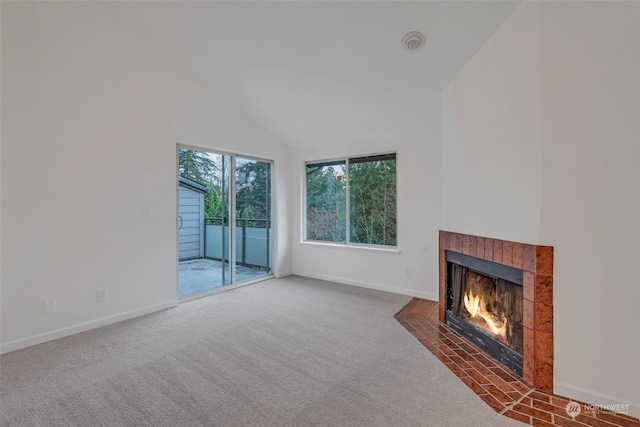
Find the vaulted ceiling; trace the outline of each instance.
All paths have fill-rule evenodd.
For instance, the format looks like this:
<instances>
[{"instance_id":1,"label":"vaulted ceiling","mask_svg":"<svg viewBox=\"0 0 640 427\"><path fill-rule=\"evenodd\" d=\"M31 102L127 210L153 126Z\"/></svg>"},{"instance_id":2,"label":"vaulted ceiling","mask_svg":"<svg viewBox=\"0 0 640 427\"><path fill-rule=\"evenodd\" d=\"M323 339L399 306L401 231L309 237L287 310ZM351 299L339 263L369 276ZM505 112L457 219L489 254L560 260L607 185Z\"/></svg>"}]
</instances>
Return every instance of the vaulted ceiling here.
<instances>
[{"instance_id":1,"label":"vaulted ceiling","mask_svg":"<svg viewBox=\"0 0 640 427\"><path fill-rule=\"evenodd\" d=\"M110 4L116 13L197 75L203 81L219 92L292 147L335 144L376 134L392 134L423 129L429 125L429 114L437 114L441 91L518 5L516 1L335 1L177 2L127 2ZM411 51L402 46L402 37L409 31L421 31L428 39L424 47Z\"/></svg>"}]
</instances>

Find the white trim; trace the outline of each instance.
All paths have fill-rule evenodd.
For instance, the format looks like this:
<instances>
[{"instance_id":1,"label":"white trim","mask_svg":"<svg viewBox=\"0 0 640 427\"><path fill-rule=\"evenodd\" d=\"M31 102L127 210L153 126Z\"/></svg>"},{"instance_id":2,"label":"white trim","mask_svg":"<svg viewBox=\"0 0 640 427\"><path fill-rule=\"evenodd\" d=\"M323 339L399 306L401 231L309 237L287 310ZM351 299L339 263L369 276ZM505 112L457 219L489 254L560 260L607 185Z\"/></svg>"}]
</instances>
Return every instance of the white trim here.
<instances>
[{"instance_id":1,"label":"white trim","mask_svg":"<svg viewBox=\"0 0 640 427\"><path fill-rule=\"evenodd\" d=\"M292 271L290 270L288 270L281 273L275 274L274 277L279 279L282 278L293 275Z\"/></svg>"},{"instance_id":2,"label":"white trim","mask_svg":"<svg viewBox=\"0 0 640 427\"><path fill-rule=\"evenodd\" d=\"M312 273L308 273L297 271L292 272L293 275L334 282L341 284L376 290L382 291L414 297L421 298L433 301L438 301L438 294L427 292L417 291L409 289L391 287L383 285L360 281L351 280L342 278L324 275L320 275Z\"/></svg>"},{"instance_id":3,"label":"white trim","mask_svg":"<svg viewBox=\"0 0 640 427\"><path fill-rule=\"evenodd\" d=\"M274 277L275 263L274 257L278 248L277 243L278 228L277 217L277 197L275 190L277 186L275 160L271 158L266 158L238 153L234 153L207 147L187 144L176 142L176 223L179 216L179 207L180 199L179 190L181 178L180 174L179 153L180 149L192 150L205 153L208 155L221 156L223 163L225 157L229 157L229 200L227 201L229 209L229 228L228 232L229 239L228 243L229 249L229 277L230 285L221 285L224 287L237 288L236 279L236 235L237 229L232 224L236 225L236 200L237 192L236 185L237 163L238 158L251 161L270 164L270 178L269 187L271 204L269 208L270 216L267 220L271 227L266 229L267 237L271 229L270 248L267 250L271 253L268 277ZM180 279L179 268L176 269L176 298L183 302L190 300L191 296L180 299L178 297L180 289ZM176 265L179 267L180 260L179 245L180 238L178 229L176 226ZM194 295L194 299L211 294L207 292ZM225 226L223 222L223 237L225 234ZM214 288L213 293L217 292L218 288ZM253 283L252 282L239 284L241 285ZM222 173L224 178L224 166Z\"/></svg>"},{"instance_id":4,"label":"white trim","mask_svg":"<svg viewBox=\"0 0 640 427\"><path fill-rule=\"evenodd\" d=\"M608 405L620 404L629 405L629 413L624 415L629 415L633 417L640 417L640 402L632 402L623 398L600 393L593 390L588 389L560 382L554 382L554 394L556 394L567 397L593 405Z\"/></svg>"},{"instance_id":5,"label":"white trim","mask_svg":"<svg viewBox=\"0 0 640 427\"><path fill-rule=\"evenodd\" d=\"M52 331L13 341L0 345L0 354L6 353L68 336L116 323L177 306L177 300L166 301L166 302L123 313L105 317L71 326L58 329Z\"/></svg>"},{"instance_id":6,"label":"white trim","mask_svg":"<svg viewBox=\"0 0 640 427\"><path fill-rule=\"evenodd\" d=\"M198 151L202 151L214 154L226 155L229 156L234 155L251 160L268 161L272 162L276 160L274 158L258 156L251 154L243 153L245 152L231 151L217 148L214 146L200 145L196 145L187 143L175 142L181 148L183 148Z\"/></svg>"},{"instance_id":7,"label":"white trim","mask_svg":"<svg viewBox=\"0 0 640 427\"><path fill-rule=\"evenodd\" d=\"M402 252L396 247L387 247L379 245L369 245L353 244L339 243L319 241L301 241L300 244L305 245L324 247L342 248L350 250L357 250L369 252L386 253L396 255L398 255Z\"/></svg>"},{"instance_id":8,"label":"white trim","mask_svg":"<svg viewBox=\"0 0 640 427\"><path fill-rule=\"evenodd\" d=\"M350 159L346 157L345 162L345 174L344 178L345 182L345 242L347 245L351 244L351 204L352 202L350 196L351 192L350 187L350 170L351 168L350 163ZM305 197L305 205L308 205L308 201ZM309 239L307 235L304 235L305 239Z\"/></svg>"},{"instance_id":9,"label":"white trim","mask_svg":"<svg viewBox=\"0 0 640 427\"><path fill-rule=\"evenodd\" d=\"M230 284L236 284L236 266L237 244L236 201L237 189L236 185L237 163L237 156L233 154L230 155L229 174L229 240L228 244L229 256L229 264ZM224 260L224 246L221 251L222 257ZM268 227L266 228L267 238L269 232ZM224 268L224 261L223 263L223 270Z\"/></svg>"}]
</instances>

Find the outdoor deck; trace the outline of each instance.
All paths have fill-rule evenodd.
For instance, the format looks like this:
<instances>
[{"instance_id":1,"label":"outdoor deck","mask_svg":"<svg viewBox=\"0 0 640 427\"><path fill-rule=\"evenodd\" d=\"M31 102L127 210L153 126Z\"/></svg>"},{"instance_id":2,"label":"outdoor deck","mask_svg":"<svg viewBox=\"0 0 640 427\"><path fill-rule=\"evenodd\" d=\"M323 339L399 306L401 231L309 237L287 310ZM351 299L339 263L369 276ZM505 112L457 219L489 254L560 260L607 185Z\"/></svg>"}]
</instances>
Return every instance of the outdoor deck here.
<instances>
[{"instance_id":1,"label":"outdoor deck","mask_svg":"<svg viewBox=\"0 0 640 427\"><path fill-rule=\"evenodd\" d=\"M203 292L212 290L223 286L222 275L222 262L206 258L179 261L179 275L178 298L183 298ZM267 274L263 271L238 265L236 268L236 283L247 281ZM225 266L225 284L228 285L230 280L230 271L228 263Z\"/></svg>"}]
</instances>

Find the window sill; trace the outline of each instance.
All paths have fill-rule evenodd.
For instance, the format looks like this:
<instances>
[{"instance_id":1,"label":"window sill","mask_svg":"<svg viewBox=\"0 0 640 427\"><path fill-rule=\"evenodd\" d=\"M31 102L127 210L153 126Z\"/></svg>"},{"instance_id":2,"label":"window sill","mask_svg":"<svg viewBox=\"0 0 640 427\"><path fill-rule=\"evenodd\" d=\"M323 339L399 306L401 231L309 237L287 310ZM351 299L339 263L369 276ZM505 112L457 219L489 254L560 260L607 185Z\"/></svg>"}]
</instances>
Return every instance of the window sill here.
<instances>
[{"instance_id":1,"label":"window sill","mask_svg":"<svg viewBox=\"0 0 640 427\"><path fill-rule=\"evenodd\" d=\"M311 246L339 248L343 249L360 251L378 253L382 253L394 255L398 255L402 252L396 247L389 247L373 246L363 245L349 244L328 242L316 241L303 241L299 244Z\"/></svg>"}]
</instances>

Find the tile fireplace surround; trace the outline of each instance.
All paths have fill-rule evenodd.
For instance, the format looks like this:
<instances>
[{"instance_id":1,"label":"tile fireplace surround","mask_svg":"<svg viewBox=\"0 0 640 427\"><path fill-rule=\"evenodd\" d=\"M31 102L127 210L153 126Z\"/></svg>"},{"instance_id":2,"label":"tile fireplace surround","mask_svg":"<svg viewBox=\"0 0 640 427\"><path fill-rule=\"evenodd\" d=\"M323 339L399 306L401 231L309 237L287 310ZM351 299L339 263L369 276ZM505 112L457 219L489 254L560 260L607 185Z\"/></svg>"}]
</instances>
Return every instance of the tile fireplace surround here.
<instances>
[{"instance_id":1,"label":"tile fireplace surround","mask_svg":"<svg viewBox=\"0 0 640 427\"><path fill-rule=\"evenodd\" d=\"M566 408L572 399L553 394L553 317L552 299L553 247L537 246L442 231L440 235L440 301L444 302L446 289L445 275L446 271L445 249L524 270L523 292L524 350L523 379L517 376L483 351L457 334L444 323L444 304L433 301L415 298L394 317L462 381L484 401L498 413L533 426L607 426L640 427L640 421L636 418L619 413L588 410L589 406L579 402L584 410L573 418L569 416Z\"/></svg>"},{"instance_id":2,"label":"tile fireplace surround","mask_svg":"<svg viewBox=\"0 0 640 427\"><path fill-rule=\"evenodd\" d=\"M446 279L446 264L445 251L448 250L515 268L523 271L523 378L524 382L546 392L553 392L553 247L532 245L444 231L440 231L439 242L439 321L445 323Z\"/></svg>"}]
</instances>

